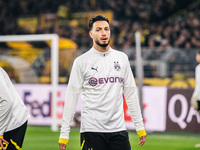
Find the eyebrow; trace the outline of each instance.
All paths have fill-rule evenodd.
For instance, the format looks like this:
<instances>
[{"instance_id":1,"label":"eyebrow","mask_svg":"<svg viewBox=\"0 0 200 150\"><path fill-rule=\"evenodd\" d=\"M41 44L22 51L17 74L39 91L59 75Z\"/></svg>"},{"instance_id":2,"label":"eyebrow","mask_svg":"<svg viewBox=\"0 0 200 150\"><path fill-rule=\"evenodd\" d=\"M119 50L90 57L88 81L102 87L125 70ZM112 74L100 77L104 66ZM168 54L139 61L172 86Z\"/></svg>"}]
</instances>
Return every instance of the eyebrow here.
<instances>
[{"instance_id":1,"label":"eyebrow","mask_svg":"<svg viewBox=\"0 0 200 150\"><path fill-rule=\"evenodd\" d=\"M111 27L107 26L105 27L96 27L96 29L109 28Z\"/></svg>"}]
</instances>

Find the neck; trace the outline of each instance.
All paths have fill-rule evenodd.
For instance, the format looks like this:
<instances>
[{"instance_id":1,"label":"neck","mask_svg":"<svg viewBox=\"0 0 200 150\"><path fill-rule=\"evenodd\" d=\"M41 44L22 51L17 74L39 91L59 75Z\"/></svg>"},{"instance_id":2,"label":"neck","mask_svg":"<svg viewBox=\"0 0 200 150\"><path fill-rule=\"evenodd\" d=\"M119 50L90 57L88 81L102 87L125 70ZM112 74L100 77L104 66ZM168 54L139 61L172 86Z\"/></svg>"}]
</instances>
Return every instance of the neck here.
<instances>
[{"instance_id":1,"label":"neck","mask_svg":"<svg viewBox=\"0 0 200 150\"><path fill-rule=\"evenodd\" d=\"M105 47L102 47L98 45L93 45L93 46L97 51L102 52L107 52L109 49L109 45Z\"/></svg>"}]
</instances>

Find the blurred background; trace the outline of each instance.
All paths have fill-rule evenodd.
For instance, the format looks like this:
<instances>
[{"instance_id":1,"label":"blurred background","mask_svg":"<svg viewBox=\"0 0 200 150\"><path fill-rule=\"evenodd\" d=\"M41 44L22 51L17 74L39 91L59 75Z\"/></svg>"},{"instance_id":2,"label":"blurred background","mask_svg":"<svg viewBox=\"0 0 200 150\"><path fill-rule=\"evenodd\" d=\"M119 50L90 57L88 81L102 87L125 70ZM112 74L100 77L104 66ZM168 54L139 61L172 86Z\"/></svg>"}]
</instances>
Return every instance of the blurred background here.
<instances>
[{"instance_id":1,"label":"blurred background","mask_svg":"<svg viewBox=\"0 0 200 150\"><path fill-rule=\"evenodd\" d=\"M104 0L100 1L94 0L87 0L83 1L77 0L61 0L57 1L49 0L0 0L0 35L46 34L53 33L58 34L60 38L59 43L59 83L67 83L71 66L74 58L86 51L92 46L92 41L89 36L88 31L88 22L90 18L97 14L102 14L109 18L112 32L111 45L114 48L124 52L128 55L134 75L135 73L135 38L134 33L138 30L141 34L142 54L144 62L144 84L149 85L168 85L173 78L186 81L181 85L176 84L172 86L190 87L194 87L194 70L196 65L195 56L195 51L200 47L200 24L199 20L200 10L200 0L183 1L179 0L116 0ZM49 43L45 41L37 42L28 42L24 41L19 44L18 42L0 42L0 65L5 68L15 83L50 83L50 56ZM7 62L7 59L3 56L10 57L18 57L27 63L27 67L19 69L15 66ZM20 77L22 71L31 70L35 72L35 80L29 78L28 76Z\"/></svg>"},{"instance_id":2,"label":"blurred background","mask_svg":"<svg viewBox=\"0 0 200 150\"><path fill-rule=\"evenodd\" d=\"M128 55L133 73L136 76L136 60L135 33L140 31L141 37L142 55L144 76L143 83L144 87L143 92L143 112L145 116L144 120L149 131L186 131L200 133L200 118L199 113L195 112L189 103L195 84L195 68L197 64L195 58L196 50L200 48L200 0L98 0L17 0L0 0L0 35L11 35L58 34L59 38L59 79L58 106L59 110L58 114L58 118L62 118L62 111L64 104L64 100L65 92L73 62L75 58L90 49L92 45L92 41L89 36L88 24L90 19L97 14L105 15L110 20L111 32L111 39L110 44L112 48L122 51ZM41 92L45 85L46 90L51 82L51 41L45 41L32 42L25 41L17 42L10 41L6 42L0 42L0 66L6 70L29 109L34 121L29 121L33 125L38 125L38 117L42 116L45 118L50 117L51 95L50 90ZM74 125L79 127L80 108L79 105L75 118ZM23 97L28 90L33 95L30 97ZM130 118L125 112L125 118L128 123ZM50 125L41 121L39 125ZM180 93L183 97L176 97ZM37 101L37 105L30 102ZM162 124L157 126L157 121ZM41 91L35 91L36 89Z\"/></svg>"}]
</instances>

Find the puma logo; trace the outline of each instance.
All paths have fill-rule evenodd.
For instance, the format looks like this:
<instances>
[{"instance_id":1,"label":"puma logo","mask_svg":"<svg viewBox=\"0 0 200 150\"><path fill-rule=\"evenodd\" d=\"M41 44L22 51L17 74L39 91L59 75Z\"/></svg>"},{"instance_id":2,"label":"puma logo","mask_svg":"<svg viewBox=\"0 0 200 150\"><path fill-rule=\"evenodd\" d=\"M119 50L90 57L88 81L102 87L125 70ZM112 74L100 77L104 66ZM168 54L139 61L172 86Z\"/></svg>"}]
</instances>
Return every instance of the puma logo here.
<instances>
[{"instance_id":1,"label":"puma logo","mask_svg":"<svg viewBox=\"0 0 200 150\"><path fill-rule=\"evenodd\" d=\"M93 68L95 67L91 67L92 70L96 70L98 72L97 68L99 67Z\"/></svg>"}]
</instances>

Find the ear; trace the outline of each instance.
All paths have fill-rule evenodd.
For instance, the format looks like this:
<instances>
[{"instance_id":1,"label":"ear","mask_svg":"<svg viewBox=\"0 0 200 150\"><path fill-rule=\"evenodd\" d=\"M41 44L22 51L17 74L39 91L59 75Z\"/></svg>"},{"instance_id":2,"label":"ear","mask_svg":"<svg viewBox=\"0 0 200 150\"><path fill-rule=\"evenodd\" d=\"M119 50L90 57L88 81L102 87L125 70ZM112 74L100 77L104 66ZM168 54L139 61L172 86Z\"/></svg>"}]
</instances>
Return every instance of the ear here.
<instances>
[{"instance_id":1,"label":"ear","mask_svg":"<svg viewBox=\"0 0 200 150\"><path fill-rule=\"evenodd\" d=\"M89 32L90 37L93 39L93 36L91 30Z\"/></svg>"}]
</instances>

